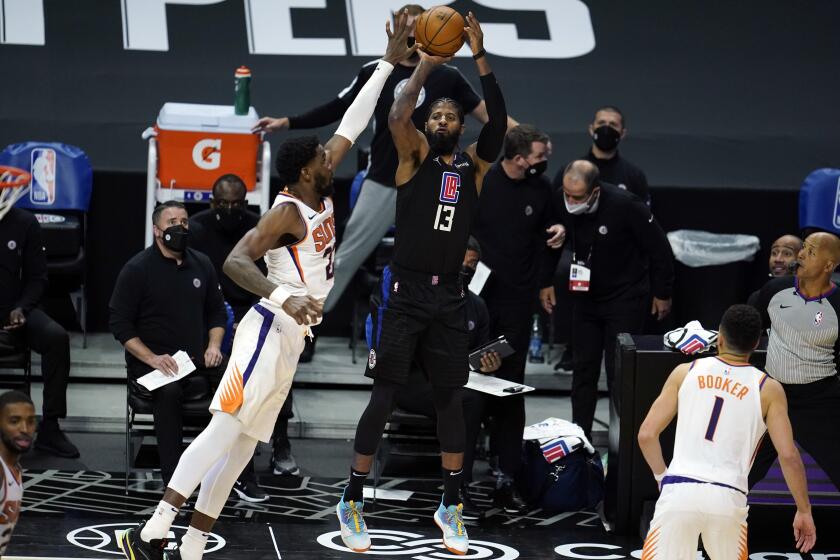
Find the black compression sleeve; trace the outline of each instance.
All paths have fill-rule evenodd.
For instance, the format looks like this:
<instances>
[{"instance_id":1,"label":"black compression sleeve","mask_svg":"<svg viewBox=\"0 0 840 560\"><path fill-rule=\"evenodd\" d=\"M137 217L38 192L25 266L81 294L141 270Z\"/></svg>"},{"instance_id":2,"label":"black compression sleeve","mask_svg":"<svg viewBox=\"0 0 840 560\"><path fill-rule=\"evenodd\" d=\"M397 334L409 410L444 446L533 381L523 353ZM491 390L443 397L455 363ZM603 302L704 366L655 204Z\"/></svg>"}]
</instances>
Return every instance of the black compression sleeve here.
<instances>
[{"instance_id":1,"label":"black compression sleeve","mask_svg":"<svg viewBox=\"0 0 840 560\"><path fill-rule=\"evenodd\" d=\"M341 97L337 97L332 100L318 107L312 109L300 115L289 117L289 129L307 129L316 128L330 124L339 120L343 115L352 100L347 100Z\"/></svg>"},{"instance_id":2,"label":"black compression sleeve","mask_svg":"<svg viewBox=\"0 0 840 560\"><path fill-rule=\"evenodd\" d=\"M477 141L476 152L477 156L487 162L494 162L502 147L507 125L507 115L505 103L501 91L493 73L480 76L481 85L488 115L488 122L484 124Z\"/></svg>"}]
</instances>

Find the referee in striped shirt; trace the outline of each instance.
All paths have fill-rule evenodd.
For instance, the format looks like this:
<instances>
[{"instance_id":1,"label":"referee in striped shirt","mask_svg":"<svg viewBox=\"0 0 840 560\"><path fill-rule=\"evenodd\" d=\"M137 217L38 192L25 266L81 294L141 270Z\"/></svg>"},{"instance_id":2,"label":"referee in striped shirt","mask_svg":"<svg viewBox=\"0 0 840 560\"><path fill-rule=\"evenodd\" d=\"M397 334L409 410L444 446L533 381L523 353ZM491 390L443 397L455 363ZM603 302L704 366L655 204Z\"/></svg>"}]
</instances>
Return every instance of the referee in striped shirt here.
<instances>
[{"instance_id":1,"label":"referee in striped shirt","mask_svg":"<svg viewBox=\"0 0 840 560\"><path fill-rule=\"evenodd\" d=\"M758 305L765 326L770 328L766 365L767 373L782 384L788 400L789 414L795 439L816 461L840 490L840 448L837 444L840 434L840 379L837 374L840 357L840 290L831 280L832 273L840 263L840 238L830 233L818 232L807 237L794 265L797 269L795 276L774 278L761 289ZM765 439L759 449L749 477L750 488L765 476L776 456L773 445Z\"/></svg>"}]
</instances>

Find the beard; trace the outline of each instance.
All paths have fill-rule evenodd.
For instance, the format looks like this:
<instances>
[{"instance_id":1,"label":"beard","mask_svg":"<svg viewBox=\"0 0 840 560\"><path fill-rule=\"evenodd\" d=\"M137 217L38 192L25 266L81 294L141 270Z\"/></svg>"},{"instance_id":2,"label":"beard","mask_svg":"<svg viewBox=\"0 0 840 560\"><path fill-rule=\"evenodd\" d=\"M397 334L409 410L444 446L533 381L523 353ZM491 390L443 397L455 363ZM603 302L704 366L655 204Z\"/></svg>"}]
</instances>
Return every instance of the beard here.
<instances>
[{"instance_id":1,"label":"beard","mask_svg":"<svg viewBox=\"0 0 840 560\"><path fill-rule=\"evenodd\" d=\"M316 191L320 196L324 197L328 197L334 195L334 190L333 177L330 175L320 175L316 177L314 185Z\"/></svg>"},{"instance_id":2,"label":"beard","mask_svg":"<svg viewBox=\"0 0 840 560\"><path fill-rule=\"evenodd\" d=\"M427 130L425 133L431 151L436 154L449 154L453 153L461 136L458 132L443 134L438 134Z\"/></svg>"},{"instance_id":3,"label":"beard","mask_svg":"<svg viewBox=\"0 0 840 560\"><path fill-rule=\"evenodd\" d=\"M4 432L0 432L0 438L5 446L8 450L14 453L19 454L27 453L32 447L32 438L27 436L30 444L28 447L21 447L11 438Z\"/></svg>"}]
</instances>

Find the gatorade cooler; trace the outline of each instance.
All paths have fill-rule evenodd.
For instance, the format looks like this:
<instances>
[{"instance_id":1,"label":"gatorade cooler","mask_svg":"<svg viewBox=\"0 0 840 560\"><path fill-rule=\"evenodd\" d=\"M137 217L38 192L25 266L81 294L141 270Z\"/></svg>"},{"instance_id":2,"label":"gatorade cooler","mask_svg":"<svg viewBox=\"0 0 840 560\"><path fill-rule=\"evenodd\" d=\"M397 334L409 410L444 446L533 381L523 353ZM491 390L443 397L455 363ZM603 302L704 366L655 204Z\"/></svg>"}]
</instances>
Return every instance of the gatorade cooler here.
<instances>
[{"instance_id":1,"label":"gatorade cooler","mask_svg":"<svg viewBox=\"0 0 840 560\"><path fill-rule=\"evenodd\" d=\"M159 152L158 173L161 188L200 190L210 190L216 179L225 174L234 174L243 179L248 191L254 191L257 179L258 153L260 138L250 131L259 119L255 110L252 106L247 115L235 115L233 106L174 103L165 103L159 113L155 127Z\"/></svg>"}]
</instances>

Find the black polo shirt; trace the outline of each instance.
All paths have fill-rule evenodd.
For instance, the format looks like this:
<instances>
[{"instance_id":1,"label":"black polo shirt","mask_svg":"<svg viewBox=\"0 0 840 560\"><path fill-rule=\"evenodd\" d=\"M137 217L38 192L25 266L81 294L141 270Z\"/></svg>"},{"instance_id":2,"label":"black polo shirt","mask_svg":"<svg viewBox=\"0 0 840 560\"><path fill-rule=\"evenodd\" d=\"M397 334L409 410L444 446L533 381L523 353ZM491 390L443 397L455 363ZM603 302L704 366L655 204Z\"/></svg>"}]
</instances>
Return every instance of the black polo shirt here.
<instances>
[{"instance_id":1,"label":"black polo shirt","mask_svg":"<svg viewBox=\"0 0 840 560\"><path fill-rule=\"evenodd\" d=\"M591 150L581 158L595 164L600 173L600 180L615 185L619 188L633 193L648 205L650 204L650 196L648 183L644 172L625 158L617 151L614 157L610 159L598 159ZM565 164L554 178L554 189L562 189L562 181Z\"/></svg>"},{"instance_id":2,"label":"black polo shirt","mask_svg":"<svg viewBox=\"0 0 840 560\"><path fill-rule=\"evenodd\" d=\"M7 323L10 311L20 306L25 315L39 303L47 284L47 265L40 225L30 212L12 207L0 221L0 328Z\"/></svg>"},{"instance_id":3,"label":"black polo shirt","mask_svg":"<svg viewBox=\"0 0 840 560\"><path fill-rule=\"evenodd\" d=\"M498 161L488 171L484 178L477 215L473 227L473 233L481 247L481 259L493 272L481 294L487 299L532 302L538 287L540 260L548 236L545 230L553 220L551 182L543 176L514 180L508 177Z\"/></svg>"},{"instance_id":4,"label":"black polo shirt","mask_svg":"<svg viewBox=\"0 0 840 560\"><path fill-rule=\"evenodd\" d=\"M256 226L260 218L256 213L249 211L242 212L242 219L237 228L227 231L220 226L214 209L207 209L193 215L190 219L190 246L208 256L214 267L221 286L224 298L233 308L236 321L240 321L247 311L259 298L238 285L223 272L224 262L233 248L248 231ZM261 270L265 272L264 260L260 259L257 263Z\"/></svg>"},{"instance_id":5,"label":"black polo shirt","mask_svg":"<svg viewBox=\"0 0 840 560\"><path fill-rule=\"evenodd\" d=\"M203 358L209 338L209 329L225 326L227 317L216 273L207 255L188 248L180 265L175 260L164 257L155 242L153 245L139 253L129 260L120 272L110 302L110 330L118 341L123 344L136 336L155 354L173 354L179 350L186 351L198 367L203 366ZM126 358L129 368L152 370L126 351Z\"/></svg>"},{"instance_id":6,"label":"black polo shirt","mask_svg":"<svg viewBox=\"0 0 840 560\"><path fill-rule=\"evenodd\" d=\"M621 298L646 297L650 292L659 299L671 298L674 277L673 254L665 234L648 209L637 197L612 185L602 183L597 210L592 214L570 215L565 207L562 189L554 191L554 208L559 221L567 228L566 245L574 253L577 260L585 262L591 269L590 292L574 292L574 296L600 302ZM542 270L542 286L551 286L560 250L546 251L546 261Z\"/></svg>"},{"instance_id":7,"label":"black polo shirt","mask_svg":"<svg viewBox=\"0 0 840 560\"><path fill-rule=\"evenodd\" d=\"M397 63L385 83L374 110L373 119L373 136L370 147L371 159L367 177L386 186L395 186L395 174L398 162L396 150L388 126L388 115L395 99L413 73L415 67ZM481 98L456 67L445 64L433 67L420 92L412 120L419 130L423 131L427 114L432 102L442 97L452 98L462 105L465 115L470 113L481 103ZM290 118L290 129L313 128L326 125L339 119L354 100L373 73L378 64L378 59L364 65L350 84L332 101L301 115Z\"/></svg>"}]
</instances>

